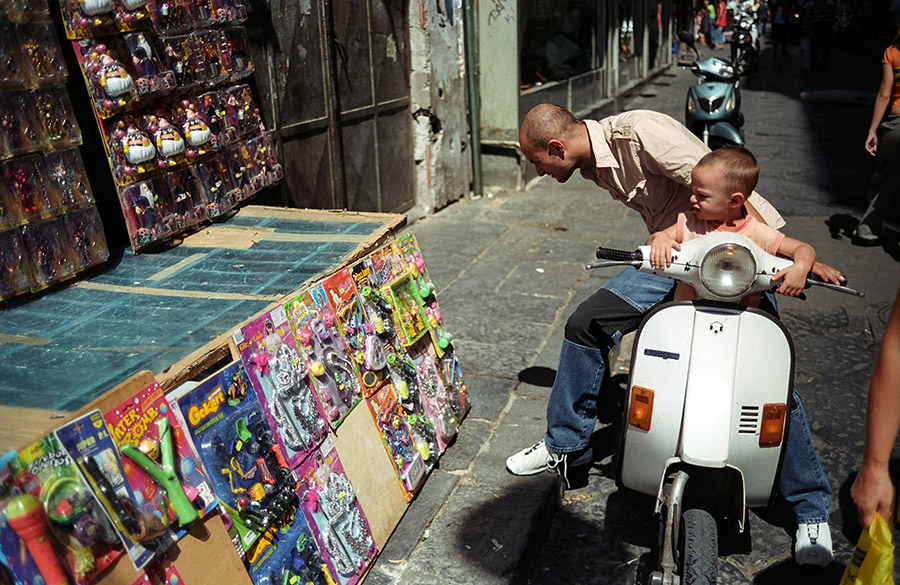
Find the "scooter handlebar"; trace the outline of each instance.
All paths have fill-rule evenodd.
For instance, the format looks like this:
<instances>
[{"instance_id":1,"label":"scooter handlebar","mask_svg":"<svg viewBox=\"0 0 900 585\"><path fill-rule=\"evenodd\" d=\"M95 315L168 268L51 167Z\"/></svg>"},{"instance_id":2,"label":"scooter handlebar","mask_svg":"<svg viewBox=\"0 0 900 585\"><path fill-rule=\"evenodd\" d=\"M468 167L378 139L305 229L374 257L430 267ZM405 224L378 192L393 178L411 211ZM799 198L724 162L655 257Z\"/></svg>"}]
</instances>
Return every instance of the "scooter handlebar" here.
<instances>
[{"instance_id":1,"label":"scooter handlebar","mask_svg":"<svg viewBox=\"0 0 900 585\"><path fill-rule=\"evenodd\" d=\"M598 247L596 252L596 256L598 259L602 259L620 262L639 262L643 260L643 255L640 250L628 251Z\"/></svg>"},{"instance_id":2,"label":"scooter handlebar","mask_svg":"<svg viewBox=\"0 0 900 585\"><path fill-rule=\"evenodd\" d=\"M808 275L807 280L806 288L813 286L820 286L834 291L852 295L862 298L865 298L865 293L853 289L846 286L847 281L845 280L843 285L837 285L824 281L818 276L810 272Z\"/></svg>"}]
</instances>

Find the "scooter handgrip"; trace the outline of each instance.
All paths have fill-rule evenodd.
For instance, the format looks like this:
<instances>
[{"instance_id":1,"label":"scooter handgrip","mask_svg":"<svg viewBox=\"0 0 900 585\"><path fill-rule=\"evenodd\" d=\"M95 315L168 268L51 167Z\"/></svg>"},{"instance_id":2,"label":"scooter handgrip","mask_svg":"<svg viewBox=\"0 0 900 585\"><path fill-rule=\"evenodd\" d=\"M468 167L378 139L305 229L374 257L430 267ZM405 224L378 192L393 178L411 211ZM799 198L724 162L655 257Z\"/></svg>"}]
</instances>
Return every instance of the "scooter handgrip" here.
<instances>
[{"instance_id":1,"label":"scooter handgrip","mask_svg":"<svg viewBox=\"0 0 900 585\"><path fill-rule=\"evenodd\" d=\"M628 251L598 247L596 253L596 257L599 259L628 262L631 261L643 261L643 256L640 250Z\"/></svg>"}]
</instances>

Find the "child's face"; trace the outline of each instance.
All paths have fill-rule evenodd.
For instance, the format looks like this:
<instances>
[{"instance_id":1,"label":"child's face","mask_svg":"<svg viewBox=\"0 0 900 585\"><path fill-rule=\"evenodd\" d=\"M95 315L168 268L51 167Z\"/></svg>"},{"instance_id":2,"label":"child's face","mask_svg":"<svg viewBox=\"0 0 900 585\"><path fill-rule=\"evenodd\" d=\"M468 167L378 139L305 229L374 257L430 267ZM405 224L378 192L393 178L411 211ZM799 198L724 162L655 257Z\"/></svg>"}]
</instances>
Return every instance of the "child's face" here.
<instances>
[{"instance_id":1,"label":"child's face","mask_svg":"<svg viewBox=\"0 0 900 585\"><path fill-rule=\"evenodd\" d=\"M725 186L715 168L707 167L695 167L692 172L692 194L690 200L692 207L692 211L698 219L723 222L729 220L735 209L731 190Z\"/></svg>"}]
</instances>

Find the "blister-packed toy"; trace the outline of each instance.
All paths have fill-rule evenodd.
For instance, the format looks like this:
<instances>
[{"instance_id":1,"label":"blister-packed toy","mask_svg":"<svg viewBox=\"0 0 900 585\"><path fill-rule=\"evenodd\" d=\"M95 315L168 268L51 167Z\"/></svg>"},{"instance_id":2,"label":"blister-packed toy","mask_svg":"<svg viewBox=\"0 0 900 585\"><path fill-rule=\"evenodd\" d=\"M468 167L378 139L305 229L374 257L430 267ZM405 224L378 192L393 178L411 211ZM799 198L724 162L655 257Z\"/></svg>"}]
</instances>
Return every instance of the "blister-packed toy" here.
<instances>
[{"instance_id":1,"label":"blister-packed toy","mask_svg":"<svg viewBox=\"0 0 900 585\"><path fill-rule=\"evenodd\" d=\"M272 520L296 499L294 478L280 445L276 442L242 363L238 361L227 366L176 399L188 433L208 475L222 512L232 525L230 530L238 551L248 551L260 535L272 524Z\"/></svg>"},{"instance_id":2,"label":"blister-packed toy","mask_svg":"<svg viewBox=\"0 0 900 585\"><path fill-rule=\"evenodd\" d=\"M164 117L150 116L147 120L147 129L152 135L159 165L174 164L181 161L181 156L185 149L185 142L180 132L177 127L173 125Z\"/></svg>"},{"instance_id":3,"label":"blister-packed toy","mask_svg":"<svg viewBox=\"0 0 900 585\"><path fill-rule=\"evenodd\" d=\"M134 492L126 480L122 464L99 410L94 410L58 428L55 432L56 437L81 472L83 480L93 491L97 499L104 507L135 569L139 570L148 564L155 554L164 552L173 542L167 536L166 526L162 524L156 516L145 516L141 514Z\"/></svg>"},{"instance_id":4,"label":"blister-packed toy","mask_svg":"<svg viewBox=\"0 0 900 585\"><path fill-rule=\"evenodd\" d=\"M162 36L158 39L159 55L165 69L174 72L176 81L179 88L184 89L192 87L197 84L199 80L195 70L196 66L196 57L193 37L189 35Z\"/></svg>"},{"instance_id":5,"label":"blister-packed toy","mask_svg":"<svg viewBox=\"0 0 900 585\"><path fill-rule=\"evenodd\" d=\"M400 405L395 390L391 384L383 384L374 394L368 397L367 401L386 448L406 497L409 502L421 485L428 469L422 455L419 451L410 428L405 411Z\"/></svg>"},{"instance_id":6,"label":"blister-packed toy","mask_svg":"<svg viewBox=\"0 0 900 585\"><path fill-rule=\"evenodd\" d=\"M80 39L108 35L114 33L118 30L115 20L112 0L60 0L67 37L71 39Z\"/></svg>"},{"instance_id":7,"label":"blister-packed toy","mask_svg":"<svg viewBox=\"0 0 900 585\"><path fill-rule=\"evenodd\" d=\"M72 583L86 585L122 554L122 543L105 511L79 473L76 466L55 435L50 434L21 450L8 464L16 484L23 494L38 499L25 502L12 514L7 506L7 519L23 540L30 541L29 549L45 578L54 573L54 579L47 579L46 583L67 583L55 574L58 566L53 559L58 557ZM44 548L38 553L34 547Z\"/></svg>"},{"instance_id":8,"label":"blister-packed toy","mask_svg":"<svg viewBox=\"0 0 900 585\"><path fill-rule=\"evenodd\" d=\"M323 443L319 450L306 460L297 471L301 481L301 506L313 531L332 576L342 585L353 585L357 583L375 556L376 546L366 517L356 497L354 488L345 473L333 443L329 437Z\"/></svg>"},{"instance_id":9,"label":"blister-packed toy","mask_svg":"<svg viewBox=\"0 0 900 585\"><path fill-rule=\"evenodd\" d=\"M457 421L461 421L469 411L470 405L467 386L463 378L462 371L458 360L454 353L449 352L444 354L439 363L439 369L441 377L446 393L449 405Z\"/></svg>"},{"instance_id":10,"label":"blister-packed toy","mask_svg":"<svg viewBox=\"0 0 900 585\"><path fill-rule=\"evenodd\" d=\"M12 91L0 93L0 140L3 150L3 158L37 151L43 149L46 144L43 134L42 124L34 115L35 111L31 91Z\"/></svg>"},{"instance_id":11,"label":"blister-packed toy","mask_svg":"<svg viewBox=\"0 0 900 585\"><path fill-rule=\"evenodd\" d=\"M458 423L456 415L450 405L451 399L446 390L433 358L429 352L425 351L414 358L419 385L419 397L426 416L431 423L435 431L438 447L442 453L458 431Z\"/></svg>"},{"instance_id":12,"label":"blister-packed toy","mask_svg":"<svg viewBox=\"0 0 900 585\"><path fill-rule=\"evenodd\" d=\"M33 284L33 276L31 264L21 236L21 228L11 228L0 231L0 299L6 299L29 290Z\"/></svg>"},{"instance_id":13,"label":"blister-packed toy","mask_svg":"<svg viewBox=\"0 0 900 585\"><path fill-rule=\"evenodd\" d=\"M0 467L0 570L9 585L39 585L53 582L50 575L43 575L28 548L40 548L41 543L34 538L34 534L47 525L45 518L42 522L28 517L29 513L33 515L44 515L39 503L33 496L22 498L21 493L12 482L11 476L4 462ZM64 570L54 555L51 560L54 564L46 572L54 571L61 574L61 579L65 579ZM12 503L10 510L16 530L11 526L7 517L7 506ZM33 505L33 509L28 509L29 501ZM18 536L21 530L23 537ZM49 559L43 558L44 563Z\"/></svg>"},{"instance_id":14,"label":"blister-packed toy","mask_svg":"<svg viewBox=\"0 0 900 585\"><path fill-rule=\"evenodd\" d=\"M187 5L188 0L151 0L150 7L155 29L169 33L190 30L193 26Z\"/></svg>"},{"instance_id":15,"label":"blister-packed toy","mask_svg":"<svg viewBox=\"0 0 900 585\"><path fill-rule=\"evenodd\" d=\"M348 344L337 328L336 316L328 304L326 293L320 289L307 291L285 304L298 346L304 357L325 416L334 429L356 405L363 396L356 365L348 350Z\"/></svg>"},{"instance_id":16,"label":"blister-packed toy","mask_svg":"<svg viewBox=\"0 0 900 585\"><path fill-rule=\"evenodd\" d=\"M240 192L240 200L245 199L254 193L259 189L258 175L250 148L248 144L244 142L240 142L226 149L225 154L226 161L236 189Z\"/></svg>"},{"instance_id":17,"label":"blister-packed toy","mask_svg":"<svg viewBox=\"0 0 900 585\"><path fill-rule=\"evenodd\" d=\"M50 20L50 12L47 0L7 0L4 2L6 15L9 20L16 23L20 23L36 21L45 21Z\"/></svg>"},{"instance_id":18,"label":"blister-packed toy","mask_svg":"<svg viewBox=\"0 0 900 585\"><path fill-rule=\"evenodd\" d=\"M246 30L242 27L231 27L222 31L223 37L223 42L225 46L222 52L226 67L230 74L232 80L240 80L253 72L254 67L250 57L249 44L247 37Z\"/></svg>"},{"instance_id":19,"label":"blister-packed toy","mask_svg":"<svg viewBox=\"0 0 900 585\"><path fill-rule=\"evenodd\" d=\"M174 72L164 67L153 45L151 33L147 31L128 33L121 37L121 54L130 56L129 63L137 94L140 96L155 92L167 91L176 88L176 82Z\"/></svg>"},{"instance_id":20,"label":"blister-packed toy","mask_svg":"<svg viewBox=\"0 0 900 585\"><path fill-rule=\"evenodd\" d=\"M108 141L113 168L118 178L123 181L131 177L138 177L157 168L156 159L156 149L149 133L141 127L136 119L130 115L124 115L116 124Z\"/></svg>"},{"instance_id":21,"label":"blister-packed toy","mask_svg":"<svg viewBox=\"0 0 900 585\"><path fill-rule=\"evenodd\" d=\"M157 198L152 181L143 181L119 188L119 196L123 209L130 239L134 248L138 249L160 239L166 238L170 234L165 226L159 222L156 203Z\"/></svg>"},{"instance_id":22,"label":"blister-packed toy","mask_svg":"<svg viewBox=\"0 0 900 585\"><path fill-rule=\"evenodd\" d=\"M253 157L257 174L257 180L262 187L273 184L283 177L283 170L281 165L278 161L276 149L271 134L265 133L250 140L250 146L253 152Z\"/></svg>"},{"instance_id":23,"label":"blister-packed toy","mask_svg":"<svg viewBox=\"0 0 900 585\"><path fill-rule=\"evenodd\" d=\"M35 221L39 219L49 217L60 212L61 203L56 192L51 186L46 176L43 158L39 155L35 154L3 161L0 165L3 179L9 191L10 198L18 205L21 213L26 221Z\"/></svg>"},{"instance_id":24,"label":"blister-packed toy","mask_svg":"<svg viewBox=\"0 0 900 585\"><path fill-rule=\"evenodd\" d=\"M64 209L69 211L94 204L94 199L80 152L76 148L46 153L44 157L44 164L50 185L56 192Z\"/></svg>"},{"instance_id":25,"label":"blister-packed toy","mask_svg":"<svg viewBox=\"0 0 900 585\"><path fill-rule=\"evenodd\" d=\"M216 4L216 0L196 0L188 4L191 19L195 28L207 28L216 23L216 13L215 15Z\"/></svg>"},{"instance_id":26,"label":"blister-packed toy","mask_svg":"<svg viewBox=\"0 0 900 585\"><path fill-rule=\"evenodd\" d=\"M126 477L134 492L141 515L155 515L164 526L183 527L175 535L179 537L183 534L186 526L198 518L214 504L211 489L199 466L188 439L174 417L158 384L154 383L104 414L104 419L120 452Z\"/></svg>"},{"instance_id":27,"label":"blister-packed toy","mask_svg":"<svg viewBox=\"0 0 900 585\"><path fill-rule=\"evenodd\" d=\"M125 109L137 95L134 78L121 60L115 48L116 40L113 36L101 40L82 40L77 43L76 57L82 70L97 114L102 118L108 118ZM106 43L112 44L111 49Z\"/></svg>"},{"instance_id":28,"label":"blister-packed toy","mask_svg":"<svg viewBox=\"0 0 900 585\"><path fill-rule=\"evenodd\" d=\"M79 271L103 262L109 258L109 251L106 243L105 234L100 216L96 206L89 206L71 212L63 216L69 243L73 251Z\"/></svg>"},{"instance_id":29,"label":"blister-packed toy","mask_svg":"<svg viewBox=\"0 0 900 585\"><path fill-rule=\"evenodd\" d=\"M243 0L215 0L216 8L216 17L219 23L224 23L237 24L247 19L247 9Z\"/></svg>"},{"instance_id":30,"label":"blister-packed toy","mask_svg":"<svg viewBox=\"0 0 900 585\"><path fill-rule=\"evenodd\" d=\"M278 307L234 332L233 337L269 424L276 434L276 438L285 448L288 460L292 467L308 456L318 445L327 433L328 427L311 384L310 373L298 348L284 309Z\"/></svg>"},{"instance_id":31,"label":"blister-packed toy","mask_svg":"<svg viewBox=\"0 0 900 585\"><path fill-rule=\"evenodd\" d=\"M307 585L333 585L333 580L328 571L305 517L299 508L299 498L284 509L254 544L247 553L248 572L255 585L280 585L293 583Z\"/></svg>"},{"instance_id":32,"label":"blister-packed toy","mask_svg":"<svg viewBox=\"0 0 900 585\"><path fill-rule=\"evenodd\" d=\"M195 178L195 184L202 194L208 217L212 218L222 214L234 207L238 200L238 191L234 188L231 176L223 155L216 155L211 158L199 162L189 167Z\"/></svg>"},{"instance_id":33,"label":"blister-packed toy","mask_svg":"<svg viewBox=\"0 0 900 585\"><path fill-rule=\"evenodd\" d=\"M224 92L216 91L212 91L201 94L195 102L198 111L209 126L217 145L223 145L231 143L237 140L238 134L237 128L231 125L231 118L226 111L224 101L226 98Z\"/></svg>"},{"instance_id":34,"label":"blister-packed toy","mask_svg":"<svg viewBox=\"0 0 900 585\"><path fill-rule=\"evenodd\" d=\"M37 87L60 86L64 85L67 77L67 70L64 59L51 22L35 22L17 25L17 32L19 45L25 67L26 83L29 87Z\"/></svg>"},{"instance_id":35,"label":"blister-packed toy","mask_svg":"<svg viewBox=\"0 0 900 585\"><path fill-rule=\"evenodd\" d=\"M0 89L7 89L21 87L25 85L25 66L19 48L19 43L15 25L7 23L0 23L0 68Z\"/></svg>"},{"instance_id":36,"label":"blister-packed toy","mask_svg":"<svg viewBox=\"0 0 900 585\"><path fill-rule=\"evenodd\" d=\"M113 0L113 6L115 18L120 31L137 30L143 30L149 27L152 23L151 15L149 5L151 0Z\"/></svg>"},{"instance_id":37,"label":"blister-packed toy","mask_svg":"<svg viewBox=\"0 0 900 585\"><path fill-rule=\"evenodd\" d=\"M225 64L231 58L227 53L223 56L223 47L225 39L221 31L213 28L192 33L194 47L197 52L197 60L198 66L197 75L203 78L206 83L212 84L229 77L229 72Z\"/></svg>"},{"instance_id":38,"label":"blister-packed toy","mask_svg":"<svg viewBox=\"0 0 900 585\"><path fill-rule=\"evenodd\" d=\"M36 109L36 113L42 124L47 145L49 149L63 149L77 146L82 143L82 136L67 91L61 87L51 89L41 89L33 91L33 102Z\"/></svg>"},{"instance_id":39,"label":"blister-packed toy","mask_svg":"<svg viewBox=\"0 0 900 585\"><path fill-rule=\"evenodd\" d=\"M174 110L173 122L181 129L186 145L186 156L192 158L208 153L218 145L218 137L213 132L204 116L190 100L183 100L178 108Z\"/></svg>"},{"instance_id":40,"label":"blister-packed toy","mask_svg":"<svg viewBox=\"0 0 900 585\"><path fill-rule=\"evenodd\" d=\"M193 191L194 186L191 174L188 169L179 169L167 173L160 177L156 182L159 187L158 209L163 211L162 220L174 231L196 224L206 218L205 209L201 200L201 196Z\"/></svg>"},{"instance_id":41,"label":"blister-packed toy","mask_svg":"<svg viewBox=\"0 0 900 585\"><path fill-rule=\"evenodd\" d=\"M22 232L23 240L33 268L34 281L33 290L37 290L69 277L74 274L77 268L73 252L66 236L63 219L58 217L22 226Z\"/></svg>"},{"instance_id":42,"label":"blister-packed toy","mask_svg":"<svg viewBox=\"0 0 900 585\"><path fill-rule=\"evenodd\" d=\"M225 91L224 108L231 120L231 124L238 129L239 134L245 135L265 130L260 113L254 101L249 85L242 84L228 87Z\"/></svg>"},{"instance_id":43,"label":"blister-packed toy","mask_svg":"<svg viewBox=\"0 0 900 585\"><path fill-rule=\"evenodd\" d=\"M5 229L19 225L25 221L19 204L12 196L4 181L0 181L0 230Z\"/></svg>"}]
</instances>

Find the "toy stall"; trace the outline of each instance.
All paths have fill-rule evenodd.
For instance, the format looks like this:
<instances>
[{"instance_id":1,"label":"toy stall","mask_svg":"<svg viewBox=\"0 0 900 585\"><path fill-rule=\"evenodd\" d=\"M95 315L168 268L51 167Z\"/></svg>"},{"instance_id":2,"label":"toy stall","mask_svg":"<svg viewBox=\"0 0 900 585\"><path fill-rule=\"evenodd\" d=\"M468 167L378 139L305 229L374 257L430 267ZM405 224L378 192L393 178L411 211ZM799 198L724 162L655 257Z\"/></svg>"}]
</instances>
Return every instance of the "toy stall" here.
<instances>
[{"instance_id":1,"label":"toy stall","mask_svg":"<svg viewBox=\"0 0 900 585\"><path fill-rule=\"evenodd\" d=\"M0 171L0 364L0 454L0 582L27 585L230 583L353 585L361 581L455 434L469 407L466 389L420 248L411 232L398 235L403 215L287 209L248 205L248 199L283 176L274 144L257 109L241 0L60 0L62 43L46 0L0 1ZM70 73L82 77L131 246L123 252L109 248L79 148L83 138L65 84ZM63 56L71 50L80 71L69 72Z\"/></svg>"},{"instance_id":2,"label":"toy stall","mask_svg":"<svg viewBox=\"0 0 900 585\"><path fill-rule=\"evenodd\" d=\"M4 428L15 428L16 449L7 453L0 476L0 560L12 583L206 583L218 577L230 583L305 583L353 585L361 580L458 429L469 408L466 387L414 234L391 235L399 220L379 213L387 220L328 269L242 320L240 304L232 308L233 325L211 342L160 373L140 370L73 413L25 406L0 408ZM242 249L225 249L234 264L268 263L264 240ZM189 292L182 286L203 271L201 259L174 269L167 290ZM42 326L30 311L8 314L24 334ZM66 344L53 342L27 348L51 364ZM249 215L283 219L303 211L248 207ZM54 375L34 372L34 381L11 379L12 387L40 384ZM156 290L113 291L120 296L154 296ZM344 224L345 214L333 213L323 223ZM131 361L136 364L156 359L148 353ZM54 295L84 292L73 286ZM188 297L174 294L173 305ZM275 234L291 234L283 225ZM224 303L244 302L225 296Z\"/></svg>"}]
</instances>

